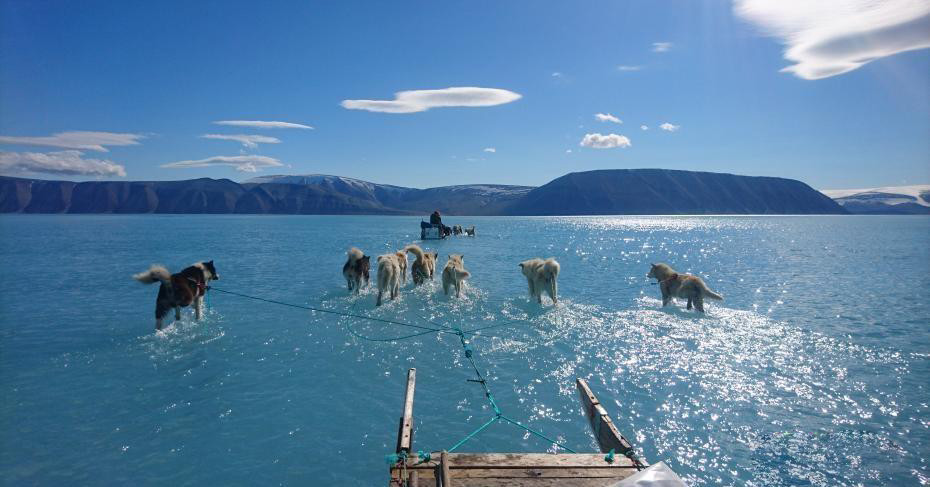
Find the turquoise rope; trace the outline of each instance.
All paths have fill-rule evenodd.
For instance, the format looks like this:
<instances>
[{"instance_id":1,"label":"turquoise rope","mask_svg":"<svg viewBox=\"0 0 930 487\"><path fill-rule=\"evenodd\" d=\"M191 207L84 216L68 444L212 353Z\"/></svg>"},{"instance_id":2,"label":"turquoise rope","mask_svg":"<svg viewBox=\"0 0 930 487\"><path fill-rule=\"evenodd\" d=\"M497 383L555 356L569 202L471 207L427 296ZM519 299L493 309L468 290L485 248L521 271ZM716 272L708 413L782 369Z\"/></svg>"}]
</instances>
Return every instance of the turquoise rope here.
<instances>
[{"instance_id":1,"label":"turquoise rope","mask_svg":"<svg viewBox=\"0 0 930 487\"><path fill-rule=\"evenodd\" d=\"M471 433L447 450L450 453L456 450L466 442L497 421L503 417L496 415L495 416Z\"/></svg>"}]
</instances>

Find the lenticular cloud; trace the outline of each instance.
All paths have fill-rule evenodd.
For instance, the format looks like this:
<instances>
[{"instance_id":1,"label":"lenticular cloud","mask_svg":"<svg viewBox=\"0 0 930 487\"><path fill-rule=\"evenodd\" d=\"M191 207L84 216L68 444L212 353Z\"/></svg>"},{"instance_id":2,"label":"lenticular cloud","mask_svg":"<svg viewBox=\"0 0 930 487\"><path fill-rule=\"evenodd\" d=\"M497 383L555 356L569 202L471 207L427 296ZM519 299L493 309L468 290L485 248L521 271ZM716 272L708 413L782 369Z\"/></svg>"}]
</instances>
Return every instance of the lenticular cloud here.
<instances>
[{"instance_id":1,"label":"lenticular cloud","mask_svg":"<svg viewBox=\"0 0 930 487\"><path fill-rule=\"evenodd\" d=\"M420 112L439 107L482 107L499 105L512 102L522 98L520 94L502 89L473 87L452 87L444 89L403 91L395 94L395 100L343 100L341 104L344 108L387 113L409 113Z\"/></svg>"},{"instance_id":2,"label":"lenticular cloud","mask_svg":"<svg viewBox=\"0 0 930 487\"><path fill-rule=\"evenodd\" d=\"M930 47L930 2L923 0L735 0L734 8L737 15L759 26L765 33L779 38L786 46L784 58L795 63L782 70L804 79L813 80L838 75L854 70L871 61L902 52Z\"/></svg>"},{"instance_id":3,"label":"lenticular cloud","mask_svg":"<svg viewBox=\"0 0 930 487\"><path fill-rule=\"evenodd\" d=\"M197 160L188 160L169 163L160 166L164 168L196 168L218 166L226 166L231 167L238 171L253 173L269 167L279 167L284 165L278 160L267 156L247 155L240 156L218 156Z\"/></svg>"}]
</instances>

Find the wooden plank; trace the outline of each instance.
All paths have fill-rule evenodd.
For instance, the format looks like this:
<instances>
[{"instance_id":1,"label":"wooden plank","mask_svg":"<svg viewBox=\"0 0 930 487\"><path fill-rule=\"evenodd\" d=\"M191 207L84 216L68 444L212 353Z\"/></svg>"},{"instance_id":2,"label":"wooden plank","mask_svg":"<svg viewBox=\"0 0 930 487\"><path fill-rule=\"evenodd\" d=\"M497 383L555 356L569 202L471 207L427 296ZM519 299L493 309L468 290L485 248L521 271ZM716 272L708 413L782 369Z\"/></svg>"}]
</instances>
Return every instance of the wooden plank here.
<instances>
[{"instance_id":1,"label":"wooden plank","mask_svg":"<svg viewBox=\"0 0 930 487\"><path fill-rule=\"evenodd\" d=\"M416 377L416 369L412 368L408 370L404 404L403 411L399 427L396 453L405 452L409 454L412 450L413 434L413 408Z\"/></svg>"},{"instance_id":2,"label":"wooden plank","mask_svg":"<svg viewBox=\"0 0 930 487\"><path fill-rule=\"evenodd\" d=\"M617 455L615 459L622 458L625 453L633 449L632 445L619 431L584 379L578 377L576 383L584 410L587 416L595 438L602 452L606 453L613 449ZM645 462L640 462L640 466L646 466Z\"/></svg>"},{"instance_id":3,"label":"wooden plank","mask_svg":"<svg viewBox=\"0 0 930 487\"><path fill-rule=\"evenodd\" d=\"M607 487L623 479L620 478L538 478L534 479L526 478L522 479L508 478L492 479L494 478L467 478L463 479L455 479L455 483L456 487ZM421 480L420 487L439 487L434 478Z\"/></svg>"},{"instance_id":4,"label":"wooden plank","mask_svg":"<svg viewBox=\"0 0 930 487\"><path fill-rule=\"evenodd\" d=\"M512 453L449 453L448 456L452 469L483 468L481 469L510 468L557 469L562 468L600 468L604 469L633 468L631 461L625 457L619 456L612 465L604 460L604 455L595 453L580 454ZM433 468L439 463L435 457L428 462L415 466L408 466L408 468Z\"/></svg>"},{"instance_id":5,"label":"wooden plank","mask_svg":"<svg viewBox=\"0 0 930 487\"><path fill-rule=\"evenodd\" d=\"M452 487L452 483L451 479L450 470L449 454L445 449L441 453L440 461L441 483L441 487Z\"/></svg>"}]
</instances>

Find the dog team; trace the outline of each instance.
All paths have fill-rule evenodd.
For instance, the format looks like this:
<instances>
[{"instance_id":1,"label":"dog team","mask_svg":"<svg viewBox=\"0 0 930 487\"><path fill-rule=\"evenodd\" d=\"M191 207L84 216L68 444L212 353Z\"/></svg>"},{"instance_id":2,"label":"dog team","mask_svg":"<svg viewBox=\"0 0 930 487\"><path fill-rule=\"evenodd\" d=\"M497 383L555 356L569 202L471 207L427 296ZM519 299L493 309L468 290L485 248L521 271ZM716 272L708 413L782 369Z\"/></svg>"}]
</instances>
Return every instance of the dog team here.
<instances>
[{"instance_id":1,"label":"dog team","mask_svg":"<svg viewBox=\"0 0 930 487\"><path fill-rule=\"evenodd\" d=\"M196 263L173 275L163 266L154 265L147 271L134 275L134 279L145 284L160 283L155 310L156 330L162 330L164 317L174 308L176 321L181 319L181 308L194 305L196 320L202 319L204 297L211 281L220 279L212 260ZM410 266L410 274L415 285L420 285L429 280L433 280L439 255L437 251L425 251L414 243L396 252L382 255L377 258L377 281L378 293L376 306L381 306L386 295L391 301L397 298L401 285L407 283L408 253L416 259ZM647 277L656 279L661 291L663 307L668 305L672 298L687 299L687 310L694 308L704 314L704 298L723 300L722 296L710 289L700 277L677 272L666 263L652 264ZM527 281L529 295L542 305L542 294L547 294L555 305L558 301L557 281L561 265L553 258L533 258L517 264ZM370 279L370 257L353 247L348 250L343 272L349 291L358 294L363 286L368 286ZM448 295L452 289L460 298L465 280L472 276L464 267L464 255L450 253L441 275L443 293Z\"/></svg>"},{"instance_id":2,"label":"dog team","mask_svg":"<svg viewBox=\"0 0 930 487\"><path fill-rule=\"evenodd\" d=\"M415 259L410 266L410 273L415 285L420 285L434 279L439 254L435 251L425 251L415 244L411 244L396 252L382 255L377 258L378 268L377 284L378 292L376 306L382 306L385 296L392 300L398 296L401 284L405 284L408 260L407 255L412 253ZM542 293L547 293L553 302L557 304L557 280L560 268L558 262L553 258L545 259L536 258L521 262L519 266L527 280L530 296L542 304ZM347 251L347 260L343 267L343 273L349 291L358 294L363 285L367 285L370 279L369 268L370 256L365 256L361 250L353 247ZM464 282L472 275L464 267L464 254L450 254L441 274L443 292L448 296L453 289L456 297L461 297Z\"/></svg>"}]
</instances>

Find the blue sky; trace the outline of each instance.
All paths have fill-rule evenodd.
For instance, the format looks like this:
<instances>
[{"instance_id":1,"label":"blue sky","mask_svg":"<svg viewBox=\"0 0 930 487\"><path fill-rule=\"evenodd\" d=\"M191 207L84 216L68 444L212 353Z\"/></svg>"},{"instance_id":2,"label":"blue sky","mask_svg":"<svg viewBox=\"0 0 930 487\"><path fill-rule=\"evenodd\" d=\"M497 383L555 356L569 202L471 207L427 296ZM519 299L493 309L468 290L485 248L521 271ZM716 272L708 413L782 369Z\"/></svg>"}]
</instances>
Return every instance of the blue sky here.
<instances>
[{"instance_id":1,"label":"blue sky","mask_svg":"<svg viewBox=\"0 0 930 487\"><path fill-rule=\"evenodd\" d=\"M156 180L207 177L243 180L259 175L322 173L415 187L470 183L541 184L569 172L595 169L655 167L796 178L822 189L929 183L930 175L930 14L925 2L890 0L877 15L866 0L850 0L846 9L834 8L841 0L825 0L821 10L788 0L549 2L49 2L0 0L0 174L76 180L101 179ZM344 100L393 100L396 92L478 86L488 90L410 94L411 103L381 104ZM305 125L313 129L220 125L216 121L277 121ZM272 137L277 143L208 138L203 135ZM385 113L384 107L413 113Z\"/></svg>"}]
</instances>

